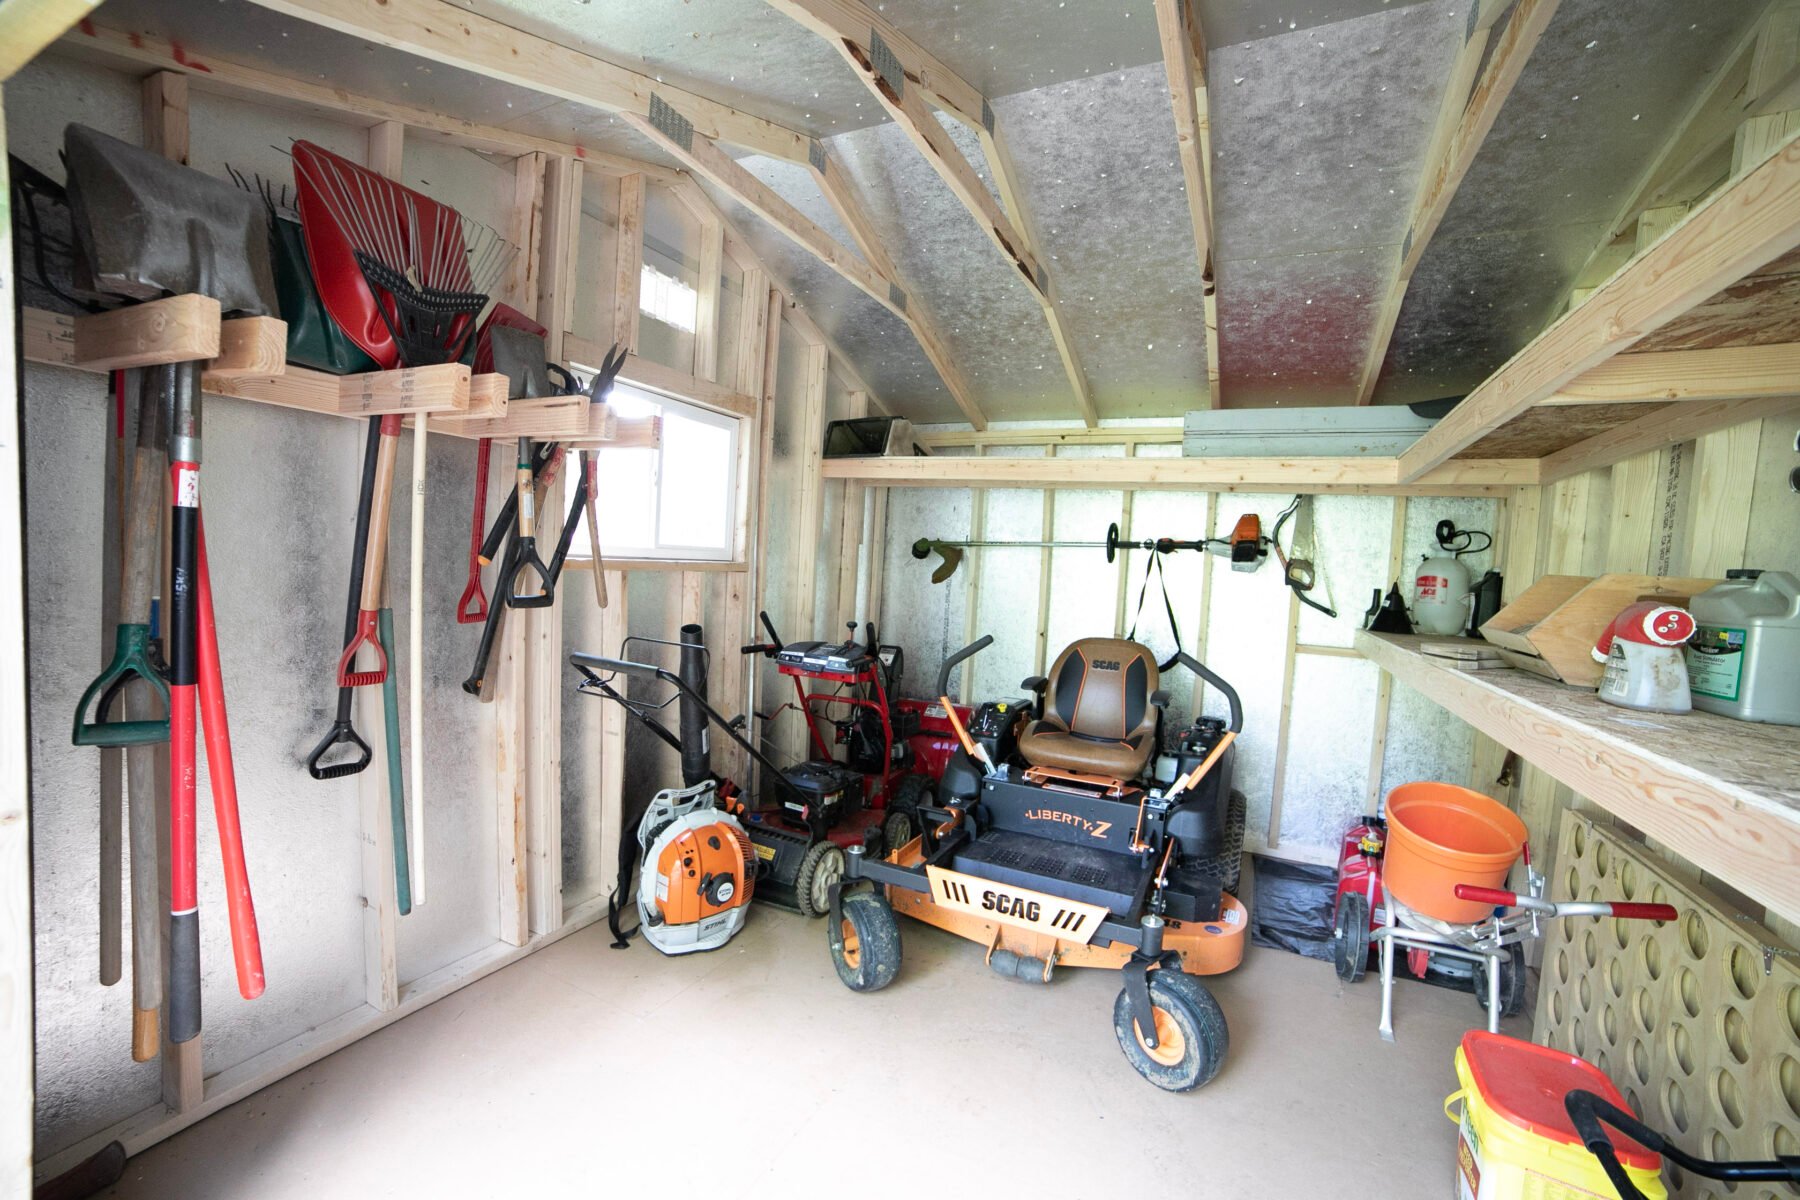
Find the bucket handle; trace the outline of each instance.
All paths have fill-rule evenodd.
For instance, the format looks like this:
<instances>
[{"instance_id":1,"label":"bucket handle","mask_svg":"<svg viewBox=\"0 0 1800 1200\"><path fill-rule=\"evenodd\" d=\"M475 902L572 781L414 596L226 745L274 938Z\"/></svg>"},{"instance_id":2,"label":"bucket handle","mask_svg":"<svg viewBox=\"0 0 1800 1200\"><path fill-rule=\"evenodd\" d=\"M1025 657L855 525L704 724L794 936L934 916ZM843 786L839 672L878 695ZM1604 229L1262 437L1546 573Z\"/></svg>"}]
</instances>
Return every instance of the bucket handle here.
<instances>
[{"instance_id":1,"label":"bucket handle","mask_svg":"<svg viewBox=\"0 0 1800 1200\"><path fill-rule=\"evenodd\" d=\"M1443 1108L1444 1114L1453 1124L1462 1125L1462 1113L1460 1109L1456 1112L1452 1112L1452 1106L1465 1101L1467 1094L1467 1088L1452 1092L1446 1099Z\"/></svg>"}]
</instances>

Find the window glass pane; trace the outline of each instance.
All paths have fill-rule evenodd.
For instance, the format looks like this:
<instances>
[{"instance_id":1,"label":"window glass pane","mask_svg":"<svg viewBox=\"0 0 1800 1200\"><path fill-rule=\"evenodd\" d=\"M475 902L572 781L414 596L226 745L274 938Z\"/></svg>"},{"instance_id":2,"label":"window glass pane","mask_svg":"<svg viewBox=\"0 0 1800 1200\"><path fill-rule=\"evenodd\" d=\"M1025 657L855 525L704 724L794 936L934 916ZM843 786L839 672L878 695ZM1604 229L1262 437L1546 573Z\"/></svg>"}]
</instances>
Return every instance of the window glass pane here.
<instances>
[{"instance_id":1,"label":"window glass pane","mask_svg":"<svg viewBox=\"0 0 1800 1200\"><path fill-rule=\"evenodd\" d=\"M731 431L719 426L665 411L662 448L665 482L660 499L660 540L661 545L721 550L728 546L728 521L731 515L734 457Z\"/></svg>"},{"instance_id":2,"label":"window glass pane","mask_svg":"<svg viewBox=\"0 0 1800 1200\"><path fill-rule=\"evenodd\" d=\"M629 550L644 551L655 546L652 516L655 493L656 453L643 450L603 450L599 452L596 468L596 513L600 527L602 552L608 554Z\"/></svg>"}]
</instances>

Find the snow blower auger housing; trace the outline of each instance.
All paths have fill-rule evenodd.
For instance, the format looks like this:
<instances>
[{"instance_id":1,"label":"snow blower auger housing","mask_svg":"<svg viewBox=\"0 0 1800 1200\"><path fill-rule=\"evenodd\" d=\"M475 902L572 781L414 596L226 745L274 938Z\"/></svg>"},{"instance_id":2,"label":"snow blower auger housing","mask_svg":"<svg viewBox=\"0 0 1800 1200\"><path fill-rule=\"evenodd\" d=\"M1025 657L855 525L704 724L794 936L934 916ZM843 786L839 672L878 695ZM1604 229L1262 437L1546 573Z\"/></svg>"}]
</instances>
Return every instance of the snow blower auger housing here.
<instances>
[{"instance_id":1,"label":"snow blower auger housing","mask_svg":"<svg viewBox=\"0 0 1800 1200\"><path fill-rule=\"evenodd\" d=\"M1112 1011L1116 1037L1132 1068L1166 1091L1187 1091L1210 1081L1223 1063L1228 1037L1224 1014L1198 977L1230 970L1242 960L1248 910L1235 898L1243 833L1243 796L1231 790L1232 744L1242 726L1241 702L1231 684L1185 653L1178 660L1225 696L1231 720L1199 719L1159 754L1164 706L1155 656L1134 641L1086 638L1066 648L1047 676L1024 680L1029 697L981 704L958 736L961 744L944 771L937 805L920 808L921 834L880 860L852 847L827 920L829 945L840 979L855 991L873 991L893 981L901 962L899 912L986 946L989 966L1006 977L1047 983L1060 965L1119 969L1124 984ZM952 655L939 671L938 692L946 699L952 669L993 641L987 636Z\"/></svg>"}]
</instances>

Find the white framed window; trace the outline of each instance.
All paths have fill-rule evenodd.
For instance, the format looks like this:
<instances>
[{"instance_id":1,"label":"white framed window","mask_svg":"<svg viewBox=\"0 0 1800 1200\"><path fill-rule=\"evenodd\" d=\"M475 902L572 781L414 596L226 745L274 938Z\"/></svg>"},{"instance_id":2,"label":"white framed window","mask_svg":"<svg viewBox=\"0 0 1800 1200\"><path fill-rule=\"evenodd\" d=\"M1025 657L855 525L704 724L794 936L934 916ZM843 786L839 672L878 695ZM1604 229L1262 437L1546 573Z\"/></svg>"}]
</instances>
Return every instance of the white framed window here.
<instances>
[{"instance_id":1,"label":"white framed window","mask_svg":"<svg viewBox=\"0 0 1800 1200\"><path fill-rule=\"evenodd\" d=\"M730 561L734 556L737 521L740 418L616 382L607 401L620 417L662 416L662 436L659 448L601 449L597 457L595 498L602 553L609 557ZM585 535L576 537L574 546L586 547Z\"/></svg>"},{"instance_id":2,"label":"white framed window","mask_svg":"<svg viewBox=\"0 0 1800 1200\"><path fill-rule=\"evenodd\" d=\"M641 267L639 301L640 311L668 325L688 333L693 333L697 328L698 294L695 288L680 278L668 274L645 262Z\"/></svg>"}]
</instances>

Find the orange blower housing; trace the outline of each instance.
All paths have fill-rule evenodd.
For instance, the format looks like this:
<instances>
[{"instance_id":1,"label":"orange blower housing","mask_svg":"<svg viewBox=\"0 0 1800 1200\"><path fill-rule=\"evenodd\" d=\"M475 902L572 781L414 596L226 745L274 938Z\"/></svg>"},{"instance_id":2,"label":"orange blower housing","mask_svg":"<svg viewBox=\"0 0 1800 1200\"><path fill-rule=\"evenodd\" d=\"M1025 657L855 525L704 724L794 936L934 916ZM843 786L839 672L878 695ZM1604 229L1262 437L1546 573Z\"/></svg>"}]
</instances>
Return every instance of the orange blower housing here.
<instances>
[{"instance_id":1,"label":"orange blower housing","mask_svg":"<svg viewBox=\"0 0 1800 1200\"><path fill-rule=\"evenodd\" d=\"M690 788L663 790L653 799L639 827L639 840L644 852L638 895L640 926L646 940L659 951L672 955L716 949L730 939L743 925L754 888L756 858L749 837L735 816L721 808L715 784L710 780Z\"/></svg>"}]
</instances>

